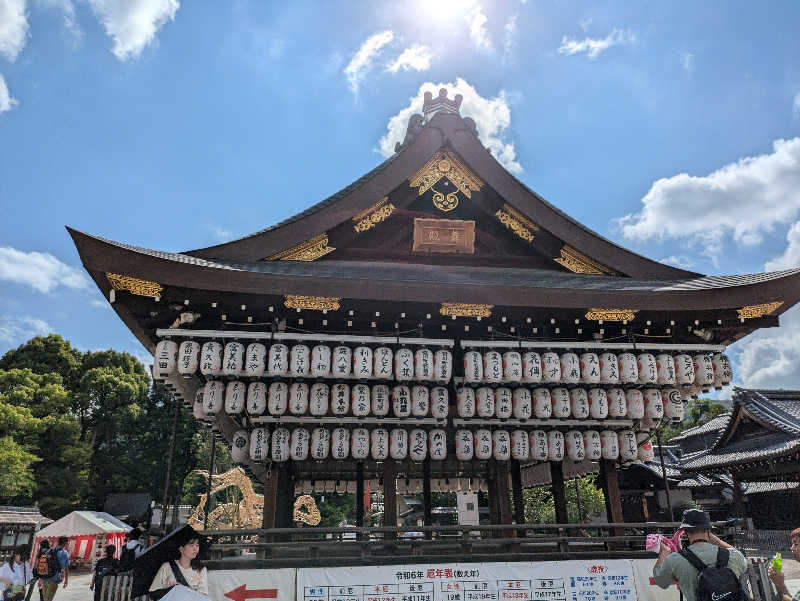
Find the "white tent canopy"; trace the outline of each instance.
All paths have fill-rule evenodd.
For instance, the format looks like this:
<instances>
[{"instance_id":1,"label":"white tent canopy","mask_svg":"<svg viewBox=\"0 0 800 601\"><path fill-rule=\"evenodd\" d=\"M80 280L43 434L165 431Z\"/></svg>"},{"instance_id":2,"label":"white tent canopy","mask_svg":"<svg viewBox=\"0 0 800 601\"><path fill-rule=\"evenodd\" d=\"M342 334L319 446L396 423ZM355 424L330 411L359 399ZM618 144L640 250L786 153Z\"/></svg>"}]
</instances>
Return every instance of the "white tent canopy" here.
<instances>
[{"instance_id":1,"label":"white tent canopy","mask_svg":"<svg viewBox=\"0 0 800 601\"><path fill-rule=\"evenodd\" d=\"M107 513L95 511L74 511L36 533L37 539L64 536L70 537L112 533L117 532L127 532L131 530L130 526Z\"/></svg>"}]
</instances>

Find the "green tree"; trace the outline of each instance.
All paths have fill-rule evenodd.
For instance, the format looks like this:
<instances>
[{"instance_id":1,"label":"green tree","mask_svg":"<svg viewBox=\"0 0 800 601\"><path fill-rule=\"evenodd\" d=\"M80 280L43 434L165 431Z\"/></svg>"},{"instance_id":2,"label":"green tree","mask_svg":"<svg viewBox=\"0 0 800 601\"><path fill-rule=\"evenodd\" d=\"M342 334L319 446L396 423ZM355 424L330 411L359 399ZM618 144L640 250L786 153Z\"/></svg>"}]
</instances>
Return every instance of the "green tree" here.
<instances>
[{"instance_id":1,"label":"green tree","mask_svg":"<svg viewBox=\"0 0 800 601\"><path fill-rule=\"evenodd\" d=\"M704 424L721 415L729 411L725 406L721 404L706 398L691 399L687 406L684 420L676 424L667 424L663 426L661 437L664 443L686 430Z\"/></svg>"},{"instance_id":2,"label":"green tree","mask_svg":"<svg viewBox=\"0 0 800 601\"><path fill-rule=\"evenodd\" d=\"M592 516L605 513L605 498L597 483L597 475L590 475L576 480L565 482L565 491L567 503L567 512L570 523L582 523ZM556 523L554 502L550 486L542 486L523 491L525 518L526 523Z\"/></svg>"},{"instance_id":3,"label":"green tree","mask_svg":"<svg viewBox=\"0 0 800 601\"><path fill-rule=\"evenodd\" d=\"M82 371L82 354L72 347L70 343L57 334L51 334L45 337L39 336L33 338L16 349L9 350L0 360L0 370L21 369L28 369L37 374L48 374L55 373L60 375L67 390L75 390Z\"/></svg>"},{"instance_id":4,"label":"green tree","mask_svg":"<svg viewBox=\"0 0 800 601\"><path fill-rule=\"evenodd\" d=\"M27 451L10 436L0 436L0 464L3 468L0 472L0 498L12 498L22 496L28 496L32 494L36 485L33 472L32 465L41 460L37 456Z\"/></svg>"}]
</instances>

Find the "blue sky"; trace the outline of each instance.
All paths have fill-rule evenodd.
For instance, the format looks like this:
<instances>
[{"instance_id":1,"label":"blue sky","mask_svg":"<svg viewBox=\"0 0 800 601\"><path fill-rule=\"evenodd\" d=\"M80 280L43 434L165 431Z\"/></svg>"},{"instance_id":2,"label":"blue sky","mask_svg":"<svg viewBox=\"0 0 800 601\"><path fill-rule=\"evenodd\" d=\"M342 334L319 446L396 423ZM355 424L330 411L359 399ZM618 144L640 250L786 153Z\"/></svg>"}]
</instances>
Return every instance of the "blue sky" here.
<instances>
[{"instance_id":1,"label":"blue sky","mask_svg":"<svg viewBox=\"0 0 800 601\"><path fill-rule=\"evenodd\" d=\"M57 331L82 349L115 348L145 354L83 273L65 225L141 246L177 251L205 246L258 230L301 210L345 186L381 161L420 104L422 91L445 83L465 96L461 114L476 118L483 143L529 186L592 229L647 256L706 273L742 273L800 265L800 6L797 2L576 3L556 1L328 2L179 2L175 0L0 0L0 353L37 333ZM800 314L793 310L780 330L760 333L733 348L741 384L800 386Z\"/></svg>"}]
</instances>

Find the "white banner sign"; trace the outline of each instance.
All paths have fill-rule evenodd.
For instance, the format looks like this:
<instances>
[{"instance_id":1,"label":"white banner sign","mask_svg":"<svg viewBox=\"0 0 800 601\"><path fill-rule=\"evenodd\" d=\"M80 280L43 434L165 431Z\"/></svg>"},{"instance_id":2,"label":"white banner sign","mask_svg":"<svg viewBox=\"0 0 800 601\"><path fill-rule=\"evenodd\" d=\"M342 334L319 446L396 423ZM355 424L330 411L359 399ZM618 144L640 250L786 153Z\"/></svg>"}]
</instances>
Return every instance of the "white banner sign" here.
<instances>
[{"instance_id":1,"label":"white banner sign","mask_svg":"<svg viewBox=\"0 0 800 601\"><path fill-rule=\"evenodd\" d=\"M213 601L258 601L262 600L279 601L295 601L296 593L295 589L296 569L284 569L216 570L211 570L208 575L209 595Z\"/></svg>"}]
</instances>

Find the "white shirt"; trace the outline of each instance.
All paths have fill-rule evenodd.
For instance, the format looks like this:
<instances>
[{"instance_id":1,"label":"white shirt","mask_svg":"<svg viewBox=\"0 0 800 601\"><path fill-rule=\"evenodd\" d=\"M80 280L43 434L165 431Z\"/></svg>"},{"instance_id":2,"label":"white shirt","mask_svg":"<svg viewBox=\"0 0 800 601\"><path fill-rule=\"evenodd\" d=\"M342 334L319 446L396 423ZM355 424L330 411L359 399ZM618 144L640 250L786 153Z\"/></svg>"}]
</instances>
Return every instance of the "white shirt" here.
<instances>
[{"instance_id":1,"label":"white shirt","mask_svg":"<svg viewBox=\"0 0 800 601\"><path fill-rule=\"evenodd\" d=\"M24 563L14 563L13 568L8 565L10 564L6 561L0 567L0 578L3 578L11 580L13 586L24 586L30 582L32 578L32 569ZM0 583L0 586L4 585L6 583Z\"/></svg>"},{"instance_id":2,"label":"white shirt","mask_svg":"<svg viewBox=\"0 0 800 601\"><path fill-rule=\"evenodd\" d=\"M132 540L127 542L125 546L126 548L130 548L134 550L135 556L137 558L143 554L146 549L144 545L141 541L137 539L138 540Z\"/></svg>"},{"instance_id":3,"label":"white shirt","mask_svg":"<svg viewBox=\"0 0 800 601\"><path fill-rule=\"evenodd\" d=\"M192 568L183 568L176 560L176 564L187 582L190 588L196 591L208 595L208 583L207 570L205 567L200 570L196 570ZM169 562L164 562L156 574L149 590L153 591L175 585L177 583L171 568Z\"/></svg>"}]
</instances>

